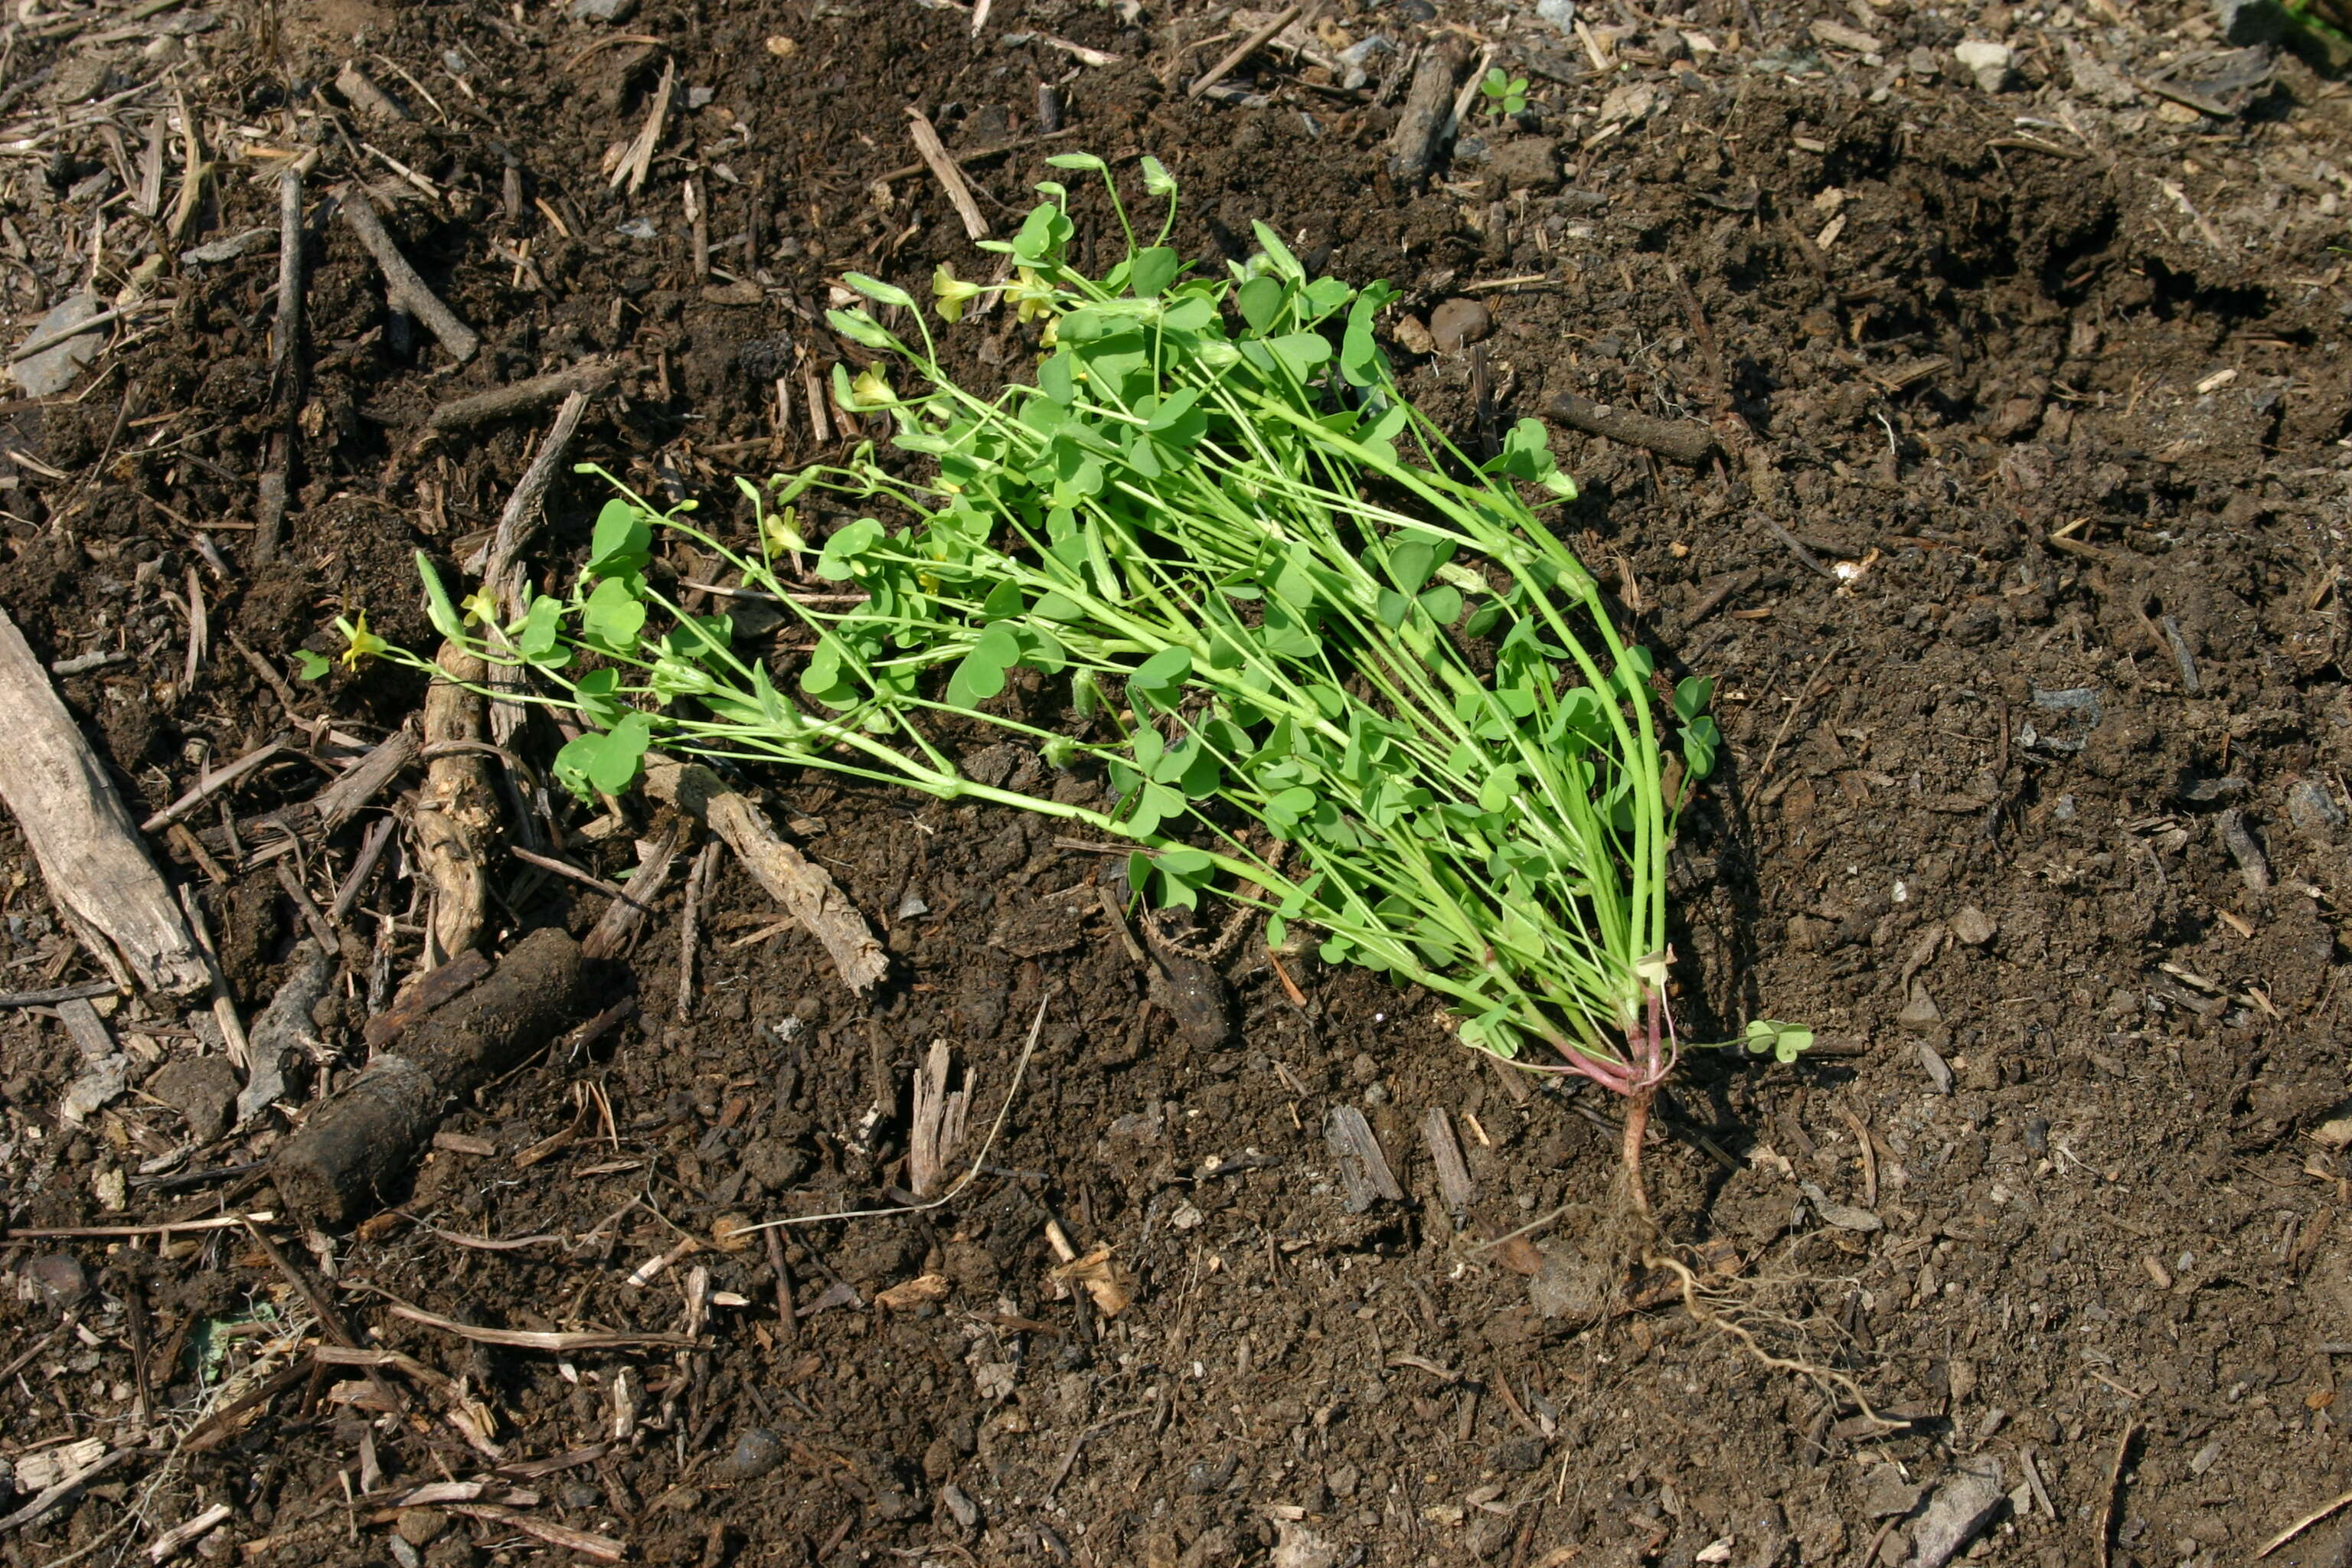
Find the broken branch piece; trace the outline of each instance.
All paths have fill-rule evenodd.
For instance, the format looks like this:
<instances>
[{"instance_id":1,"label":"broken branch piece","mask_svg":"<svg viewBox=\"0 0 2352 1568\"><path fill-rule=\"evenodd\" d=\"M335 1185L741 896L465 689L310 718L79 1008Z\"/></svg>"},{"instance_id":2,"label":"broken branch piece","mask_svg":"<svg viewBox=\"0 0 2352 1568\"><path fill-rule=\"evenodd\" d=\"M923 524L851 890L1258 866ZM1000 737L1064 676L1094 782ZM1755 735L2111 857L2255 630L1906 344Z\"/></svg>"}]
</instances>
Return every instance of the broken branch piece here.
<instances>
[{"instance_id":1,"label":"broken branch piece","mask_svg":"<svg viewBox=\"0 0 2352 1568\"><path fill-rule=\"evenodd\" d=\"M479 348L479 336L463 323L425 282L395 245L363 191L356 183L342 187L341 209L352 230L375 260L386 282L388 301L421 320L452 357L460 363L470 360Z\"/></svg>"},{"instance_id":2,"label":"broken branch piece","mask_svg":"<svg viewBox=\"0 0 2352 1568\"><path fill-rule=\"evenodd\" d=\"M488 859L499 818L498 801L483 758L469 748L453 747L431 757L415 819L420 864L435 894L427 936L427 963L436 966L474 946L480 937L488 903ZM476 690L488 675L484 661L455 645L447 645L437 660L446 679L436 679L426 691L424 719L424 744L482 741L485 704Z\"/></svg>"},{"instance_id":3,"label":"broken branch piece","mask_svg":"<svg viewBox=\"0 0 2352 1568\"><path fill-rule=\"evenodd\" d=\"M827 949L845 982L862 994L887 973L887 956L862 916L829 876L776 835L758 809L706 766L648 756L645 787L650 795L694 815L731 847L755 879Z\"/></svg>"},{"instance_id":4,"label":"broken branch piece","mask_svg":"<svg viewBox=\"0 0 2352 1568\"><path fill-rule=\"evenodd\" d=\"M205 985L209 973L169 888L148 858L133 824L107 772L56 693L51 678L6 613L0 612L0 703L11 716L9 745L0 749L0 798L16 816L58 910L92 940L93 950L112 968L120 964L141 984L166 994L186 995Z\"/></svg>"},{"instance_id":5,"label":"broken branch piece","mask_svg":"<svg viewBox=\"0 0 2352 1568\"><path fill-rule=\"evenodd\" d=\"M288 1203L331 1224L356 1218L404 1179L453 1099L516 1067L577 1021L587 1006L587 978L580 946L561 928L541 928L522 938L488 976L457 998L408 1026L395 1052L381 1051L361 1077L319 1109L280 1148L273 1163L273 1179Z\"/></svg>"}]
</instances>

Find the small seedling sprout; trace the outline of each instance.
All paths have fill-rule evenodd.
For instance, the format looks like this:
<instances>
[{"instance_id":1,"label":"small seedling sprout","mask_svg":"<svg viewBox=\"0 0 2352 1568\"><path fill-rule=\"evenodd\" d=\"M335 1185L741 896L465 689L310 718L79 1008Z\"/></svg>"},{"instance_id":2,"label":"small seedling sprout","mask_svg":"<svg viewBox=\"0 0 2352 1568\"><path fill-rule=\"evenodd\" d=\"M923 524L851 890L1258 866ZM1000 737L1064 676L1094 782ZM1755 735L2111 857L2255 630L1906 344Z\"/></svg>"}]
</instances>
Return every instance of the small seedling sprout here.
<instances>
[{"instance_id":1,"label":"small seedling sprout","mask_svg":"<svg viewBox=\"0 0 2352 1568\"><path fill-rule=\"evenodd\" d=\"M1512 76L1500 67L1490 67L1481 80L1480 89L1490 112L1501 118L1514 118L1524 112L1528 106L1528 78Z\"/></svg>"}]
</instances>

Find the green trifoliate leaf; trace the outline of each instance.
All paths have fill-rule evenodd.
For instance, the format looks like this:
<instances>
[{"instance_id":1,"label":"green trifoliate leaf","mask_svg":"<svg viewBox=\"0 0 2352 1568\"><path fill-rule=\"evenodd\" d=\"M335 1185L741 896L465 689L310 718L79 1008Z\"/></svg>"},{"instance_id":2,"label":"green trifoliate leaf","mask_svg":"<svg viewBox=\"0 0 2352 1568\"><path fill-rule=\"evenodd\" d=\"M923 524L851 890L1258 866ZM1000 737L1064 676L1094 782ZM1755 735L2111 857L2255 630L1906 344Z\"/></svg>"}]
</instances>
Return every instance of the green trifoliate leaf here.
<instances>
[{"instance_id":1,"label":"green trifoliate leaf","mask_svg":"<svg viewBox=\"0 0 2352 1568\"><path fill-rule=\"evenodd\" d=\"M606 502L600 511L593 529L587 569L592 575L604 578L623 576L640 572L650 558L652 533L649 519L637 508L625 500L617 499Z\"/></svg>"},{"instance_id":2,"label":"green trifoliate leaf","mask_svg":"<svg viewBox=\"0 0 2352 1568\"><path fill-rule=\"evenodd\" d=\"M524 658L535 664L561 665L564 656L559 646L564 604L554 596L541 595L535 597L530 606L517 639L518 648Z\"/></svg>"},{"instance_id":3,"label":"green trifoliate leaf","mask_svg":"<svg viewBox=\"0 0 2352 1568\"><path fill-rule=\"evenodd\" d=\"M608 729L620 721L625 709L616 695L620 680L620 671L608 668L586 672L580 677L575 692L584 717L600 729Z\"/></svg>"},{"instance_id":4,"label":"green trifoliate leaf","mask_svg":"<svg viewBox=\"0 0 2352 1568\"><path fill-rule=\"evenodd\" d=\"M646 619L646 608L635 596L627 579L607 578L599 582L582 608L580 624L583 640L612 653L632 651Z\"/></svg>"},{"instance_id":5,"label":"green trifoliate leaf","mask_svg":"<svg viewBox=\"0 0 2352 1568\"><path fill-rule=\"evenodd\" d=\"M1268 331L1278 319L1285 296L1284 285L1273 277L1258 277L1247 281L1234 293L1235 305L1252 330L1262 335Z\"/></svg>"},{"instance_id":6,"label":"green trifoliate leaf","mask_svg":"<svg viewBox=\"0 0 2352 1568\"><path fill-rule=\"evenodd\" d=\"M861 518L839 530L828 539L814 568L817 575L832 582L845 582L857 574L856 563L860 556L881 542L884 536L881 523L871 518Z\"/></svg>"},{"instance_id":7,"label":"green trifoliate leaf","mask_svg":"<svg viewBox=\"0 0 2352 1568\"><path fill-rule=\"evenodd\" d=\"M1130 289L1139 299L1157 298L1175 281L1180 267L1180 257L1172 248L1156 247L1139 252L1129 265L1128 279Z\"/></svg>"}]
</instances>

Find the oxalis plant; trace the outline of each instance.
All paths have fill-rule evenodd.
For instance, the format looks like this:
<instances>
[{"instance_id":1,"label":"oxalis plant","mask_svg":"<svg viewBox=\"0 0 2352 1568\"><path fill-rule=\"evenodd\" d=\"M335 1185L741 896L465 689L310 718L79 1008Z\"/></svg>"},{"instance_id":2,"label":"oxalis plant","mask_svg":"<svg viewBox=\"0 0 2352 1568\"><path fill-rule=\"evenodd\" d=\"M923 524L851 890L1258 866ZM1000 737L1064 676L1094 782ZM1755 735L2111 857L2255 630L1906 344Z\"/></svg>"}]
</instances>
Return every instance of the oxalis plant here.
<instances>
[{"instance_id":1,"label":"oxalis plant","mask_svg":"<svg viewBox=\"0 0 2352 1568\"><path fill-rule=\"evenodd\" d=\"M1370 967L1446 998L1462 1041L1525 1068L1584 1076L1627 1100L1624 1152L1635 1205L1646 1208L1638 1159L1651 1103L1678 1053L1667 994L1666 861L1678 810L1720 744L1705 679L1654 692L1652 656L1620 635L1593 576L1544 525L1536 509L1575 495L1535 420L1520 421L1486 461L1469 458L1402 395L1372 327L1393 289L1311 276L1270 227L1254 226L1259 251L1223 277L1195 275L1171 247L1178 188L1156 160L1141 160L1143 187L1167 212L1150 244L1140 243L1103 161L1067 153L1052 163L1101 175L1126 240L1120 258L1095 277L1074 263L1066 189L1052 182L1010 243L1008 280L982 285L936 273L931 308L950 324L991 293L1040 330L1034 383L976 392L950 376L921 305L904 289L854 273L842 280L871 306L829 312L834 331L878 357L857 376L835 369L841 406L888 416L901 459L881 462L874 447L762 484L740 479L751 526L728 533L614 484L577 581L505 620L484 593L458 606L420 554L434 625L496 667L525 668L583 730L555 758L557 778L579 794L625 792L651 746L732 763L782 763L1042 814L1129 846L1128 886L1151 907L1193 910L1209 897L1262 910L1273 950L1314 939L1325 961ZM688 542L796 616L813 644L783 651L739 642L729 616L688 614L648 570L662 537ZM964 773L940 736L944 720L983 725L1034 747L1053 768L1098 771L1111 803L1089 805L983 784ZM1789 1060L1811 1037L1759 1021L1743 1043ZM1057 723L1025 718L1015 679L1056 698ZM848 520L814 539L816 502Z\"/></svg>"}]
</instances>

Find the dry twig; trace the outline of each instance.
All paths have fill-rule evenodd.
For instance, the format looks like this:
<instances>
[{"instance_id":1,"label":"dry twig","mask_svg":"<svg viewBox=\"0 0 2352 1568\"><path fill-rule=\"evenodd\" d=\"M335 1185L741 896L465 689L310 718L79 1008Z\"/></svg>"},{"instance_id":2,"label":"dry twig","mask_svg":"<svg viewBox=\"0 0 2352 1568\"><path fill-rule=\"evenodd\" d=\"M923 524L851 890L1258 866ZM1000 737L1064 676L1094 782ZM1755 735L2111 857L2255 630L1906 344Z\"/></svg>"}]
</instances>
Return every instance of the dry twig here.
<instances>
[{"instance_id":1,"label":"dry twig","mask_svg":"<svg viewBox=\"0 0 2352 1568\"><path fill-rule=\"evenodd\" d=\"M9 743L0 750L0 798L17 817L57 907L110 970L172 995L188 994L205 984L208 972L170 890L150 860L111 779L57 694L48 672L35 656L13 620L0 612L0 709L10 715Z\"/></svg>"},{"instance_id":2,"label":"dry twig","mask_svg":"<svg viewBox=\"0 0 2352 1568\"><path fill-rule=\"evenodd\" d=\"M453 749L435 755L426 766L426 781L414 817L420 867L434 893L427 931L426 963L438 966L479 942L488 905L488 859L495 842L499 812L485 761L468 749ZM424 714L425 747L455 742L481 742L483 731L483 701L477 690L488 670L483 661L457 644L445 645L436 662L447 679L436 678L427 689Z\"/></svg>"},{"instance_id":3,"label":"dry twig","mask_svg":"<svg viewBox=\"0 0 2352 1568\"><path fill-rule=\"evenodd\" d=\"M344 185L341 196L341 211L351 227L375 260L386 282L388 302L422 321L452 358L462 363L471 359L480 347L479 336L463 323L421 279L385 230L374 208L357 181Z\"/></svg>"},{"instance_id":4,"label":"dry twig","mask_svg":"<svg viewBox=\"0 0 2352 1568\"><path fill-rule=\"evenodd\" d=\"M645 786L647 794L691 813L732 847L754 878L827 949L845 984L862 994L887 973L887 955L858 910L846 900L830 876L776 835L757 808L708 768L656 756L647 758Z\"/></svg>"},{"instance_id":5,"label":"dry twig","mask_svg":"<svg viewBox=\"0 0 2352 1568\"><path fill-rule=\"evenodd\" d=\"M969 237L975 241L989 237L990 228L959 168L948 155L931 121L918 110L909 108L910 133L920 157L945 191Z\"/></svg>"},{"instance_id":6,"label":"dry twig","mask_svg":"<svg viewBox=\"0 0 2352 1568\"><path fill-rule=\"evenodd\" d=\"M1255 53L1307 14L1308 7L1295 4L1286 7L1244 37L1192 83L1188 90L1187 97L1197 99ZM1319 3L1313 9L1320 10Z\"/></svg>"}]
</instances>

